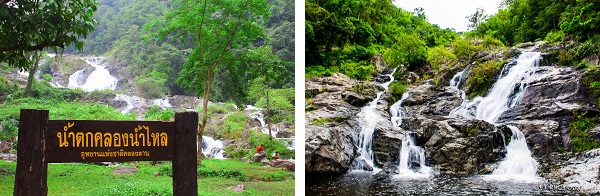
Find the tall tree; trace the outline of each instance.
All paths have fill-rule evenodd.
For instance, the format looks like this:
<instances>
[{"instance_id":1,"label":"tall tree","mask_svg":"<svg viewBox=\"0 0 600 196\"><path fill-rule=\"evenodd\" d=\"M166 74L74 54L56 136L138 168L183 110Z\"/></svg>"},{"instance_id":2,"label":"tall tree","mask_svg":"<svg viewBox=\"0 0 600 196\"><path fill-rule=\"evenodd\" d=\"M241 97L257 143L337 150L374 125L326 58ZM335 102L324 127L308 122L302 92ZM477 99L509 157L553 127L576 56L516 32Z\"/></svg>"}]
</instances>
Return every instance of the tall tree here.
<instances>
[{"instance_id":1,"label":"tall tree","mask_svg":"<svg viewBox=\"0 0 600 196\"><path fill-rule=\"evenodd\" d=\"M175 2L177 8L162 19L147 24L144 28L157 30L152 34L162 40L168 37L184 42L191 36L193 42L197 44L184 65L178 81L184 88L193 89L199 94L203 94L203 109L200 125L197 133L198 139L198 146L202 146L202 135L207 123L207 108L211 89L215 73L218 67L235 68L234 64L244 57L234 50L249 45L251 41L264 36L263 27L256 21L261 19L264 24L268 18L269 10L265 0L180 0ZM200 151L197 158L198 164L202 163ZM165 24L163 28L156 29L158 24Z\"/></svg>"},{"instance_id":2,"label":"tall tree","mask_svg":"<svg viewBox=\"0 0 600 196\"><path fill-rule=\"evenodd\" d=\"M473 30L477 29L480 25L482 23L487 19L488 15L485 14L485 10L481 8L477 8L476 12L472 14L465 17L467 19L468 19L471 24L468 25L469 29Z\"/></svg>"},{"instance_id":3,"label":"tall tree","mask_svg":"<svg viewBox=\"0 0 600 196\"><path fill-rule=\"evenodd\" d=\"M93 14L96 10L97 3L93 0L50 0L46 1L34 0L27 1L7 0L0 1L0 61L6 62L13 67L23 68L27 69L33 63L27 51L39 51L50 47L55 48L63 48L75 43L77 49L81 50L83 47L83 43L80 38L84 38L94 30L94 23Z\"/></svg>"}]
</instances>

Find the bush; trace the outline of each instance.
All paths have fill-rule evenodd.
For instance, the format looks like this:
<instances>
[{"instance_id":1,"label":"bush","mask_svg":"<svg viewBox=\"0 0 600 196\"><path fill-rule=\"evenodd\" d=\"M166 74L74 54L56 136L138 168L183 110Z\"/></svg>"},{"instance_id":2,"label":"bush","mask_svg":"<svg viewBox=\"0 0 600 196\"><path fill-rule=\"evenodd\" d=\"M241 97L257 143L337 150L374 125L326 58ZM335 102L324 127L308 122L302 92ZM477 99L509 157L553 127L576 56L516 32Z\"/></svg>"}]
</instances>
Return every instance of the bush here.
<instances>
[{"instance_id":1,"label":"bush","mask_svg":"<svg viewBox=\"0 0 600 196\"><path fill-rule=\"evenodd\" d=\"M471 68L469 76L466 82L467 88L469 89L468 98L471 99L477 96L483 96L491 86L494 78L499 74L505 62L500 62L496 60L491 60L476 65Z\"/></svg>"},{"instance_id":2,"label":"bush","mask_svg":"<svg viewBox=\"0 0 600 196\"><path fill-rule=\"evenodd\" d=\"M234 112L236 113L231 113L224 116L223 123L220 127L219 134L223 137L228 140L238 139L241 137L246 125L247 119L246 115L242 112Z\"/></svg>"},{"instance_id":3,"label":"bush","mask_svg":"<svg viewBox=\"0 0 600 196\"><path fill-rule=\"evenodd\" d=\"M305 77L308 78L316 77L321 76L330 76L334 73L338 72L338 71L337 67L325 67L318 65L316 66L307 66L306 68L306 72Z\"/></svg>"},{"instance_id":4,"label":"bush","mask_svg":"<svg viewBox=\"0 0 600 196\"><path fill-rule=\"evenodd\" d=\"M594 39L590 39L581 44L577 48L575 52L575 57L576 55L578 59L583 59L591 54L598 53L599 51L598 44L600 44L600 43L594 41Z\"/></svg>"},{"instance_id":5,"label":"bush","mask_svg":"<svg viewBox=\"0 0 600 196\"><path fill-rule=\"evenodd\" d=\"M174 120L175 111L170 109L163 110L163 109L156 105L153 105L146 113L144 117L144 120L157 121L170 121Z\"/></svg>"},{"instance_id":6,"label":"bush","mask_svg":"<svg viewBox=\"0 0 600 196\"><path fill-rule=\"evenodd\" d=\"M294 150L287 149L283 141L280 141L275 139L271 140L268 135L260 133L252 133L248 140L249 140L251 146L255 147L263 143L263 147L265 152L267 156L269 156L275 152L279 152L281 158L294 158Z\"/></svg>"},{"instance_id":7,"label":"bush","mask_svg":"<svg viewBox=\"0 0 600 196\"><path fill-rule=\"evenodd\" d=\"M498 47L504 47L504 44L498 39L497 39L491 35L487 35L487 34L483 37L483 41L482 43L483 47L487 48Z\"/></svg>"},{"instance_id":8,"label":"bush","mask_svg":"<svg viewBox=\"0 0 600 196\"><path fill-rule=\"evenodd\" d=\"M431 66L431 68L437 71L441 71L441 68L444 66L442 65L451 66L458 64L457 57L448 50L443 46L438 46L428 49L427 56L427 61Z\"/></svg>"},{"instance_id":9,"label":"bush","mask_svg":"<svg viewBox=\"0 0 600 196\"><path fill-rule=\"evenodd\" d=\"M406 92L406 85L405 85L398 81L395 81L391 83L388 89L388 91L392 96L392 103L394 103L401 99L402 95Z\"/></svg>"},{"instance_id":10,"label":"bush","mask_svg":"<svg viewBox=\"0 0 600 196\"><path fill-rule=\"evenodd\" d=\"M588 133L589 130L595 127L598 122L598 117L584 117L584 115L575 114L575 120L570 123L569 124L570 133L568 134L572 137L571 143L573 146L573 150L577 152L581 152L597 148L600 148L600 141L597 141L590 137Z\"/></svg>"},{"instance_id":11,"label":"bush","mask_svg":"<svg viewBox=\"0 0 600 196\"><path fill-rule=\"evenodd\" d=\"M135 76L135 82L137 86L139 91L143 97L152 99L155 98L159 98L169 93L169 89L166 84L168 76L167 74L155 71L153 71L147 75L141 76Z\"/></svg>"},{"instance_id":12,"label":"bush","mask_svg":"<svg viewBox=\"0 0 600 196\"><path fill-rule=\"evenodd\" d=\"M1 126L0 133L0 141L13 142L14 142L17 136L18 125L18 121L15 119L10 118L0 122L0 128Z\"/></svg>"},{"instance_id":13,"label":"bush","mask_svg":"<svg viewBox=\"0 0 600 196\"><path fill-rule=\"evenodd\" d=\"M341 65L340 72L350 77L351 78L362 80L370 80L372 76L372 75L375 71L375 67L371 63L363 61L361 62L352 62L344 63Z\"/></svg>"},{"instance_id":14,"label":"bush","mask_svg":"<svg viewBox=\"0 0 600 196\"><path fill-rule=\"evenodd\" d=\"M418 36L413 34L400 34L396 39L396 44L389 49L384 52L383 58L387 63L390 67L397 67L400 65L404 65L408 67L413 70L417 68L421 65L426 62L427 54L427 47L425 41Z\"/></svg>"},{"instance_id":15,"label":"bush","mask_svg":"<svg viewBox=\"0 0 600 196\"><path fill-rule=\"evenodd\" d=\"M563 41L566 36L566 34L564 32L560 31L552 31L548 33L544 39L546 42L551 43L557 43Z\"/></svg>"},{"instance_id":16,"label":"bush","mask_svg":"<svg viewBox=\"0 0 600 196\"><path fill-rule=\"evenodd\" d=\"M452 46L452 53L454 53L458 59L465 60L469 60L479 51L483 50L484 49L480 46L476 46L471 44L469 40L463 39L457 38L459 39L455 39L451 44Z\"/></svg>"}]
</instances>

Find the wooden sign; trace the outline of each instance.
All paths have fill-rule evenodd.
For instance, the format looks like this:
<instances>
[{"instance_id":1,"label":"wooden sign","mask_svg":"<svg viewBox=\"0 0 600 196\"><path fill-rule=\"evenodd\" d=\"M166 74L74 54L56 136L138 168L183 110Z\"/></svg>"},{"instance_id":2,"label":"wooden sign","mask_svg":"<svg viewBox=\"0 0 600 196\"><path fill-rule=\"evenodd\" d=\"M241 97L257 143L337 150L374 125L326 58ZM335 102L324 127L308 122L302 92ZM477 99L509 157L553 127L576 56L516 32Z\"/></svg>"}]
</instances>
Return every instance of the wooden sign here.
<instances>
[{"instance_id":1,"label":"wooden sign","mask_svg":"<svg viewBox=\"0 0 600 196\"><path fill-rule=\"evenodd\" d=\"M173 160L174 154L175 128L174 122L140 121L95 121L75 120L71 121L65 120L50 120L48 124L48 128L46 136L46 153L48 162L109 162Z\"/></svg>"},{"instance_id":2,"label":"wooden sign","mask_svg":"<svg viewBox=\"0 0 600 196\"><path fill-rule=\"evenodd\" d=\"M175 113L175 122L141 121L103 121L81 120L48 120L48 110L37 110L21 109L18 136L19 140L17 166L15 177L14 195L47 195L47 163L56 162L110 162L172 160L173 174L173 195L197 195L197 161L196 133L198 126L198 114L194 112Z\"/></svg>"}]
</instances>

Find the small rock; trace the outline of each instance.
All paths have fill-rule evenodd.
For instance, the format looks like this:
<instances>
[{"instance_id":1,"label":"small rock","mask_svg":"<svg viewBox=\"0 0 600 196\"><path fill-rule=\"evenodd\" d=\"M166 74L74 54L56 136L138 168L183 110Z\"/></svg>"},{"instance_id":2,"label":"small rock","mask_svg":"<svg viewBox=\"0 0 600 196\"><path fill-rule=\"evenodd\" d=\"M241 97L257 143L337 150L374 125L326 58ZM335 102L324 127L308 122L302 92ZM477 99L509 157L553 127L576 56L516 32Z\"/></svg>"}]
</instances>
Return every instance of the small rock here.
<instances>
[{"instance_id":1,"label":"small rock","mask_svg":"<svg viewBox=\"0 0 600 196\"><path fill-rule=\"evenodd\" d=\"M121 167L115 168L112 173L113 174L134 174L138 172L137 168L128 166L123 166Z\"/></svg>"},{"instance_id":2,"label":"small rock","mask_svg":"<svg viewBox=\"0 0 600 196\"><path fill-rule=\"evenodd\" d=\"M240 184L240 185L228 187L227 189L229 190L233 190L235 192L240 192L244 191L247 187L246 185L242 184Z\"/></svg>"},{"instance_id":3,"label":"small rock","mask_svg":"<svg viewBox=\"0 0 600 196\"><path fill-rule=\"evenodd\" d=\"M153 172L154 177L155 176L159 176L161 174L158 172Z\"/></svg>"}]
</instances>

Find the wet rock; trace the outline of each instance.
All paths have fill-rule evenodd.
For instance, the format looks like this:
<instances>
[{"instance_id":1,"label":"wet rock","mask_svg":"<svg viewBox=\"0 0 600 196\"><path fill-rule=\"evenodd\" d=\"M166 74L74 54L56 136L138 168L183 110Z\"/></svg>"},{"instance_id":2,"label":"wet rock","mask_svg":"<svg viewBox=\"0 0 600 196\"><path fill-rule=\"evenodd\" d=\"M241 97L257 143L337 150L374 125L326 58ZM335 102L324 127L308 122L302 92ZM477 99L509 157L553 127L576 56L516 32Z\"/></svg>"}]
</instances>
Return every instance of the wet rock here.
<instances>
[{"instance_id":1,"label":"wet rock","mask_svg":"<svg viewBox=\"0 0 600 196\"><path fill-rule=\"evenodd\" d=\"M345 173L351 166L352 161L356 156L357 152L357 148L354 144L352 139L356 133L356 127L358 127L357 121L349 120L348 121L338 122L332 122L316 125L307 125L306 128L305 153L305 169L307 173Z\"/></svg>"},{"instance_id":2,"label":"wet rock","mask_svg":"<svg viewBox=\"0 0 600 196\"><path fill-rule=\"evenodd\" d=\"M597 141L600 141L600 126L598 126L594 128L589 131L588 134L589 136Z\"/></svg>"},{"instance_id":3,"label":"wet rock","mask_svg":"<svg viewBox=\"0 0 600 196\"><path fill-rule=\"evenodd\" d=\"M499 117L498 122L506 122L516 120L535 119L540 120L551 119L558 120L572 117L572 110L585 111L593 111L597 112L597 109L592 106L590 97L586 95L581 79L582 74L573 67L566 67L548 66L536 68L534 75L528 84L527 89L523 94L520 103L516 106L505 112Z\"/></svg>"},{"instance_id":4,"label":"wet rock","mask_svg":"<svg viewBox=\"0 0 600 196\"><path fill-rule=\"evenodd\" d=\"M464 120L454 119L447 117L437 117L437 119L432 119L422 116L414 116L405 119L402 128L413 132L417 135L416 140L417 145L426 148L427 165L433 165L436 170L452 173L469 174L483 174L491 172L491 165L503 158L505 151L502 138L503 130L498 130L495 126L480 120Z\"/></svg>"},{"instance_id":5,"label":"wet rock","mask_svg":"<svg viewBox=\"0 0 600 196\"><path fill-rule=\"evenodd\" d=\"M371 97L366 97L360 94L350 91L344 91L342 94L342 99L351 105L357 107L361 107L365 105L373 100Z\"/></svg>"},{"instance_id":6,"label":"wet rock","mask_svg":"<svg viewBox=\"0 0 600 196\"><path fill-rule=\"evenodd\" d=\"M534 157L543 157L552 152L557 152L563 146L559 123L557 121L549 120L521 120L517 121L512 121L502 125L510 124L515 125L525 136L530 150L531 150Z\"/></svg>"},{"instance_id":7,"label":"wet rock","mask_svg":"<svg viewBox=\"0 0 600 196\"><path fill-rule=\"evenodd\" d=\"M583 193L595 195L600 193L600 149L595 149L577 155L569 160L567 165L565 167L561 168L560 172L563 176L564 180L563 184L568 187L570 187L582 189Z\"/></svg>"},{"instance_id":8,"label":"wet rock","mask_svg":"<svg viewBox=\"0 0 600 196\"><path fill-rule=\"evenodd\" d=\"M431 83L427 83L411 88L408 92L410 96L402 103L409 116L412 115L441 116L446 116L455 108L459 106L462 102L460 91L454 88L446 86L436 86Z\"/></svg>"}]
</instances>

